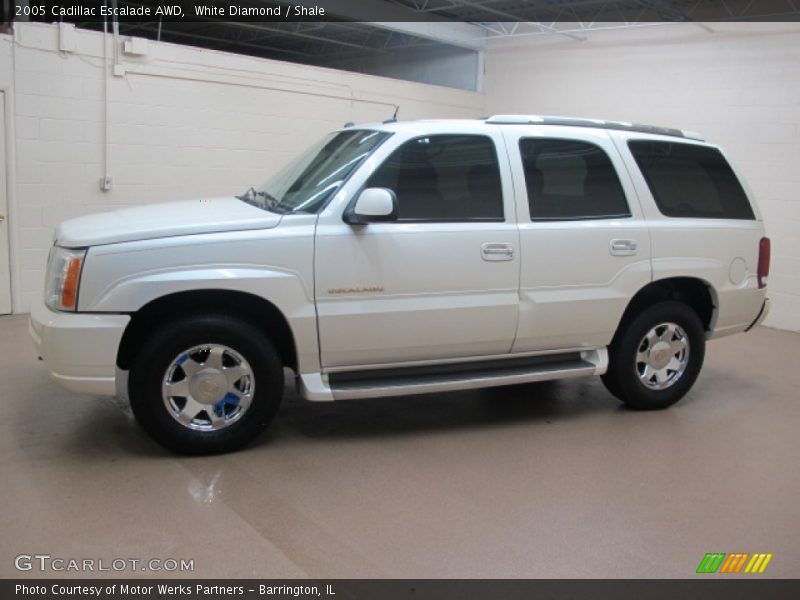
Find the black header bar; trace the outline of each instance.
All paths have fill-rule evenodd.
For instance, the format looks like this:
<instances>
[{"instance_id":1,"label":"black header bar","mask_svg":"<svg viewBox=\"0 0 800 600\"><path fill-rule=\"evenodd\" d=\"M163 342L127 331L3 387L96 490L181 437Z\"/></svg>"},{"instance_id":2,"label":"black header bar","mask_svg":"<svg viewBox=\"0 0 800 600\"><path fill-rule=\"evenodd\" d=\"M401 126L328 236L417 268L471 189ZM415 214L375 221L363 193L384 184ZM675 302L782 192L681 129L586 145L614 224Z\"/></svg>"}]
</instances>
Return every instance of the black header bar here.
<instances>
[{"instance_id":1,"label":"black header bar","mask_svg":"<svg viewBox=\"0 0 800 600\"><path fill-rule=\"evenodd\" d=\"M557 23L664 22L800 21L800 2L761 0L753 2L736 2L664 0L659 2L645 2L630 0L538 2L517 3L518 6L499 8L509 3L453 2L446 0L415 1L411 0L0 0L0 22L29 20L34 21L101 22L105 19L117 18L121 22L193 22L213 20L228 21L297 22L339 21L362 22L503 22L539 23L549 26Z\"/></svg>"}]
</instances>

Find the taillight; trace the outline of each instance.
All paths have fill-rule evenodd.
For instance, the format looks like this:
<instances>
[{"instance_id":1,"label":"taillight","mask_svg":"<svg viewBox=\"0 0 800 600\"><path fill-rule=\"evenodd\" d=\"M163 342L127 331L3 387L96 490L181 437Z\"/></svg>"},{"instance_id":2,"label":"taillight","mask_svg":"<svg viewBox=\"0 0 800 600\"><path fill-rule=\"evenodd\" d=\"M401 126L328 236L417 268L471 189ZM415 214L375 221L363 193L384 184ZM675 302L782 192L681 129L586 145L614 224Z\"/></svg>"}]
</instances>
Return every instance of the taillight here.
<instances>
[{"instance_id":1,"label":"taillight","mask_svg":"<svg viewBox=\"0 0 800 600\"><path fill-rule=\"evenodd\" d=\"M771 246L770 239L766 237L761 237L759 244L759 252L757 274L759 288L765 288L767 284L767 278L769 274L771 251Z\"/></svg>"}]
</instances>

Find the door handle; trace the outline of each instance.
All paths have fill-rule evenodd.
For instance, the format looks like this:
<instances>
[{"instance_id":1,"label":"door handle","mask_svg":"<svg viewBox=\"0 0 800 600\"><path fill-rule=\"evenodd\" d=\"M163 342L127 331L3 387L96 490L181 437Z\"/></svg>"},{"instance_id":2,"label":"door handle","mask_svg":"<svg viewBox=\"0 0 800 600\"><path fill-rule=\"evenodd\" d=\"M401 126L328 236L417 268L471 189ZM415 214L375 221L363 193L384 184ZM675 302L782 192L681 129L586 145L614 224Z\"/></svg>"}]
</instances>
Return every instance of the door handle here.
<instances>
[{"instance_id":1,"label":"door handle","mask_svg":"<svg viewBox=\"0 0 800 600\"><path fill-rule=\"evenodd\" d=\"M512 244L508 243L488 242L481 245L481 252L482 258L487 261L508 261L513 259L514 251Z\"/></svg>"},{"instance_id":2,"label":"door handle","mask_svg":"<svg viewBox=\"0 0 800 600\"><path fill-rule=\"evenodd\" d=\"M635 240L629 239L612 239L610 242L610 254L617 256L626 256L635 255L637 250L637 244Z\"/></svg>"},{"instance_id":3,"label":"door handle","mask_svg":"<svg viewBox=\"0 0 800 600\"><path fill-rule=\"evenodd\" d=\"M0 215L0 223L4 222L5 218L6 218L5 215L1 214Z\"/></svg>"}]
</instances>

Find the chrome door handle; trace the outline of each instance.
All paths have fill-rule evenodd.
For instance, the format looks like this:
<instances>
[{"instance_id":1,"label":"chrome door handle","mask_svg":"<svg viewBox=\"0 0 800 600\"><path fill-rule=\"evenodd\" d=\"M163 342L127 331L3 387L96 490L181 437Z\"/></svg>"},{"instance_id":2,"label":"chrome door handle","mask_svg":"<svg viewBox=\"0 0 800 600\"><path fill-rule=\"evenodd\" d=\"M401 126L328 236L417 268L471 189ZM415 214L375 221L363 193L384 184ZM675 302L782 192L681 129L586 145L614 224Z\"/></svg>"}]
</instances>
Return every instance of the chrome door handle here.
<instances>
[{"instance_id":1,"label":"chrome door handle","mask_svg":"<svg viewBox=\"0 0 800 600\"><path fill-rule=\"evenodd\" d=\"M4 222L5 218L6 218L5 215L1 214L0 215L0 223Z\"/></svg>"},{"instance_id":2,"label":"chrome door handle","mask_svg":"<svg viewBox=\"0 0 800 600\"><path fill-rule=\"evenodd\" d=\"M635 240L629 239L612 239L610 242L610 254L618 256L626 256L635 255L637 250L637 244Z\"/></svg>"},{"instance_id":3,"label":"chrome door handle","mask_svg":"<svg viewBox=\"0 0 800 600\"><path fill-rule=\"evenodd\" d=\"M513 259L514 251L512 244L508 243L488 242L481 245L481 252L482 258L487 261L508 261Z\"/></svg>"}]
</instances>

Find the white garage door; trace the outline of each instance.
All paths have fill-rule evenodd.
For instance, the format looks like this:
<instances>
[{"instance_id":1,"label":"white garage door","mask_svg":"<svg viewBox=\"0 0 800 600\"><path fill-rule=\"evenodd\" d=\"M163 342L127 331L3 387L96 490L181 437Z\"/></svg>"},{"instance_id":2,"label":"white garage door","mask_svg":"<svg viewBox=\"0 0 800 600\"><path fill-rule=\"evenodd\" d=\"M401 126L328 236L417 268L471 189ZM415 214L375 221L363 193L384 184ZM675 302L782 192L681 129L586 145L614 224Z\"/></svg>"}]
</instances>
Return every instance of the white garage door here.
<instances>
[{"instance_id":1,"label":"white garage door","mask_svg":"<svg viewBox=\"0 0 800 600\"><path fill-rule=\"evenodd\" d=\"M5 146L6 140L5 115L5 98L4 93L0 91L0 314L11 313L10 275L9 248L9 229L7 215L7 170Z\"/></svg>"}]
</instances>

